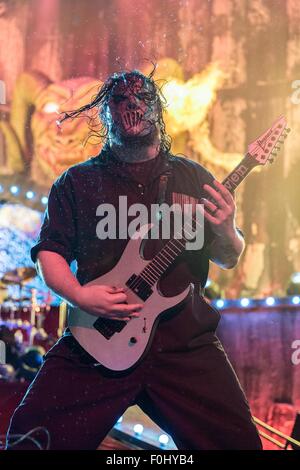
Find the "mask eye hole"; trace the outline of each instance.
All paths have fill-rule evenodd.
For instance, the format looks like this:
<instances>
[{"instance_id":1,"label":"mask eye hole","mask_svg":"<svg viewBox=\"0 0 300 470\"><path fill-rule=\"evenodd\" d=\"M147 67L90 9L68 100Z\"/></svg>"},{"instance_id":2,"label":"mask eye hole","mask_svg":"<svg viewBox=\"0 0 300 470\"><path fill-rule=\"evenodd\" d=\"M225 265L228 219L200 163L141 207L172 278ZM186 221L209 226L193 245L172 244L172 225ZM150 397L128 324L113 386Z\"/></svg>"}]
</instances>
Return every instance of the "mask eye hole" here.
<instances>
[{"instance_id":1,"label":"mask eye hole","mask_svg":"<svg viewBox=\"0 0 300 470\"><path fill-rule=\"evenodd\" d=\"M142 101L148 105L152 105L157 102L157 97L152 93L146 92L141 93L135 94L135 95L138 99Z\"/></svg>"}]
</instances>

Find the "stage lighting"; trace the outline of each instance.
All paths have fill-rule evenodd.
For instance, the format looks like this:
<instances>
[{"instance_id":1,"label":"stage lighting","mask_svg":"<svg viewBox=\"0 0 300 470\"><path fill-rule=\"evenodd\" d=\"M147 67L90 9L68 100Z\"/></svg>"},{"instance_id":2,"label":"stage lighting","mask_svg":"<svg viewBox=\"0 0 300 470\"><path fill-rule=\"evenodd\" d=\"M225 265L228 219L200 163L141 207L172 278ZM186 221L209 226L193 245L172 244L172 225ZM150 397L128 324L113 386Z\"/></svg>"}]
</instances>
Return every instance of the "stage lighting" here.
<instances>
[{"instance_id":1,"label":"stage lighting","mask_svg":"<svg viewBox=\"0 0 300 470\"><path fill-rule=\"evenodd\" d=\"M225 304L224 300L222 299L218 299L216 302L217 309L218 308L223 308Z\"/></svg>"},{"instance_id":2,"label":"stage lighting","mask_svg":"<svg viewBox=\"0 0 300 470\"><path fill-rule=\"evenodd\" d=\"M291 278L292 282L299 284L300 284L300 272L298 272L293 274L292 274Z\"/></svg>"},{"instance_id":3,"label":"stage lighting","mask_svg":"<svg viewBox=\"0 0 300 470\"><path fill-rule=\"evenodd\" d=\"M49 102L44 106L43 111L46 113L52 114L53 113L58 113L59 111L59 105L57 103L53 102Z\"/></svg>"},{"instance_id":4,"label":"stage lighting","mask_svg":"<svg viewBox=\"0 0 300 470\"><path fill-rule=\"evenodd\" d=\"M35 195L36 194L32 191L27 191L26 194L26 198L29 199L33 199Z\"/></svg>"},{"instance_id":5,"label":"stage lighting","mask_svg":"<svg viewBox=\"0 0 300 470\"><path fill-rule=\"evenodd\" d=\"M296 305L300 304L300 297L298 296L293 296L292 301L293 304Z\"/></svg>"},{"instance_id":6,"label":"stage lighting","mask_svg":"<svg viewBox=\"0 0 300 470\"><path fill-rule=\"evenodd\" d=\"M287 295L300 295L300 272L295 272L297 273L293 273L290 278L287 287Z\"/></svg>"},{"instance_id":7,"label":"stage lighting","mask_svg":"<svg viewBox=\"0 0 300 470\"><path fill-rule=\"evenodd\" d=\"M45 205L48 203L48 197L44 196L41 198L41 203Z\"/></svg>"},{"instance_id":8,"label":"stage lighting","mask_svg":"<svg viewBox=\"0 0 300 470\"><path fill-rule=\"evenodd\" d=\"M273 306L275 304L275 300L274 297L268 297L266 300L266 304L269 306Z\"/></svg>"},{"instance_id":9,"label":"stage lighting","mask_svg":"<svg viewBox=\"0 0 300 470\"><path fill-rule=\"evenodd\" d=\"M135 434L141 435L142 434L144 429L143 425L139 424L136 424L133 429Z\"/></svg>"},{"instance_id":10,"label":"stage lighting","mask_svg":"<svg viewBox=\"0 0 300 470\"><path fill-rule=\"evenodd\" d=\"M10 187L10 192L13 194L18 194L19 190L18 186L13 185L13 186Z\"/></svg>"},{"instance_id":11,"label":"stage lighting","mask_svg":"<svg viewBox=\"0 0 300 470\"><path fill-rule=\"evenodd\" d=\"M242 298L240 301L240 305L243 307L248 307L250 303L250 300L247 298Z\"/></svg>"},{"instance_id":12,"label":"stage lighting","mask_svg":"<svg viewBox=\"0 0 300 470\"><path fill-rule=\"evenodd\" d=\"M161 434L158 439L161 445L163 445L163 446L168 444L169 440L169 437L165 434Z\"/></svg>"},{"instance_id":13,"label":"stage lighting","mask_svg":"<svg viewBox=\"0 0 300 470\"><path fill-rule=\"evenodd\" d=\"M117 424L119 424L123 421L123 417L122 416L117 420Z\"/></svg>"}]
</instances>

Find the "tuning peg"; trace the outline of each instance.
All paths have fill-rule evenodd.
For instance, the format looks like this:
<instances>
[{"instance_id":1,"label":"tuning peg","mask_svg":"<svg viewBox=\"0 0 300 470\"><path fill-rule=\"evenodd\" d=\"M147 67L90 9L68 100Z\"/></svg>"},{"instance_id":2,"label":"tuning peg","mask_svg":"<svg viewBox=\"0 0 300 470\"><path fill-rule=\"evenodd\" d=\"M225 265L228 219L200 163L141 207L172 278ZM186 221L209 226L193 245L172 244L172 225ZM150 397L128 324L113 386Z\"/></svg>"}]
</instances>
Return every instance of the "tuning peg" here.
<instances>
[{"instance_id":1,"label":"tuning peg","mask_svg":"<svg viewBox=\"0 0 300 470\"><path fill-rule=\"evenodd\" d=\"M274 158L269 158L268 160L271 165L274 161Z\"/></svg>"},{"instance_id":2,"label":"tuning peg","mask_svg":"<svg viewBox=\"0 0 300 470\"><path fill-rule=\"evenodd\" d=\"M278 151L280 150L280 146L275 146L274 149Z\"/></svg>"},{"instance_id":3,"label":"tuning peg","mask_svg":"<svg viewBox=\"0 0 300 470\"><path fill-rule=\"evenodd\" d=\"M277 155L277 153L275 152L271 152L271 155L274 157L278 156Z\"/></svg>"},{"instance_id":4,"label":"tuning peg","mask_svg":"<svg viewBox=\"0 0 300 470\"><path fill-rule=\"evenodd\" d=\"M278 143L283 144L284 142L284 140L278 140Z\"/></svg>"},{"instance_id":5,"label":"tuning peg","mask_svg":"<svg viewBox=\"0 0 300 470\"><path fill-rule=\"evenodd\" d=\"M291 130L290 128L285 128L285 130L288 134Z\"/></svg>"}]
</instances>

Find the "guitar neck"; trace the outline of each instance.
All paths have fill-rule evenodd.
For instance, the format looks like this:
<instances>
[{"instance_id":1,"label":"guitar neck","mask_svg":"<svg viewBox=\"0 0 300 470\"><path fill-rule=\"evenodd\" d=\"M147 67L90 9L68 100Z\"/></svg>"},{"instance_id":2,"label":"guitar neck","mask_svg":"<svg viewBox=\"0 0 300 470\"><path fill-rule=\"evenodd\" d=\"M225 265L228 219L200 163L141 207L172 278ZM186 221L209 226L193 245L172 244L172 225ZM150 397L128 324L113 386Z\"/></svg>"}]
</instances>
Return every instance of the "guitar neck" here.
<instances>
[{"instance_id":1,"label":"guitar neck","mask_svg":"<svg viewBox=\"0 0 300 470\"><path fill-rule=\"evenodd\" d=\"M178 256L186 249L186 243L190 241L181 233L181 237L175 237L169 240L165 245L149 263L143 270L140 275L148 284L153 285L157 282L166 271L173 263ZM232 194L237 187L257 164L249 154L246 154L242 160L228 176L224 179L223 184ZM194 234L198 224L196 219L192 218L190 228Z\"/></svg>"},{"instance_id":2,"label":"guitar neck","mask_svg":"<svg viewBox=\"0 0 300 470\"><path fill-rule=\"evenodd\" d=\"M228 176L223 180L222 184L232 193L234 192L237 187L245 178L257 164L253 158L247 153L242 160Z\"/></svg>"}]
</instances>

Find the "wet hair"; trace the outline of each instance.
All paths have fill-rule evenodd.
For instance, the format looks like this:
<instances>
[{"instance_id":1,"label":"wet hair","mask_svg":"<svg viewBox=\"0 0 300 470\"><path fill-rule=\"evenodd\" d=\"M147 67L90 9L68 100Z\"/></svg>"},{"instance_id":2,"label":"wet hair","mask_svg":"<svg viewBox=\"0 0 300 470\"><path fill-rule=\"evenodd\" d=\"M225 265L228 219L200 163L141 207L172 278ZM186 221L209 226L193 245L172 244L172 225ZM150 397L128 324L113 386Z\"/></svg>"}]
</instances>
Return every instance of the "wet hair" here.
<instances>
[{"instance_id":1,"label":"wet hair","mask_svg":"<svg viewBox=\"0 0 300 470\"><path fill-rule=\"evenodd\" d=\"M81 117L85 111L90 112L84 116L87 117L90 132L85 142L94 137L106 144L108 133L108 121L106 114L108 103L112 95L114 89L116 85L122 83L129 87L133 85L135 79L141 79L144 85L148 85L148 91L142 95L146 105L156 101L158 105L158 118L157 122L159 126L161 137L161 149L166 152L169 152L171 147L171 137L167 134L163 117L163 113L167 105L166 100L162 92L162 85L158 85L160 81L155 81L153 77L156 67L154 64L153 71L147 76L143 75L140 71L136 70L116 72L109 76L102 86L99 89L97 94L93 96L91 102L75 110L63 112L63 117L57 122L60 124L66 120ZM96 107L96 114L89 113ZM98 115L101 121L99 123Z\"/></svg>"}]
</instances>

